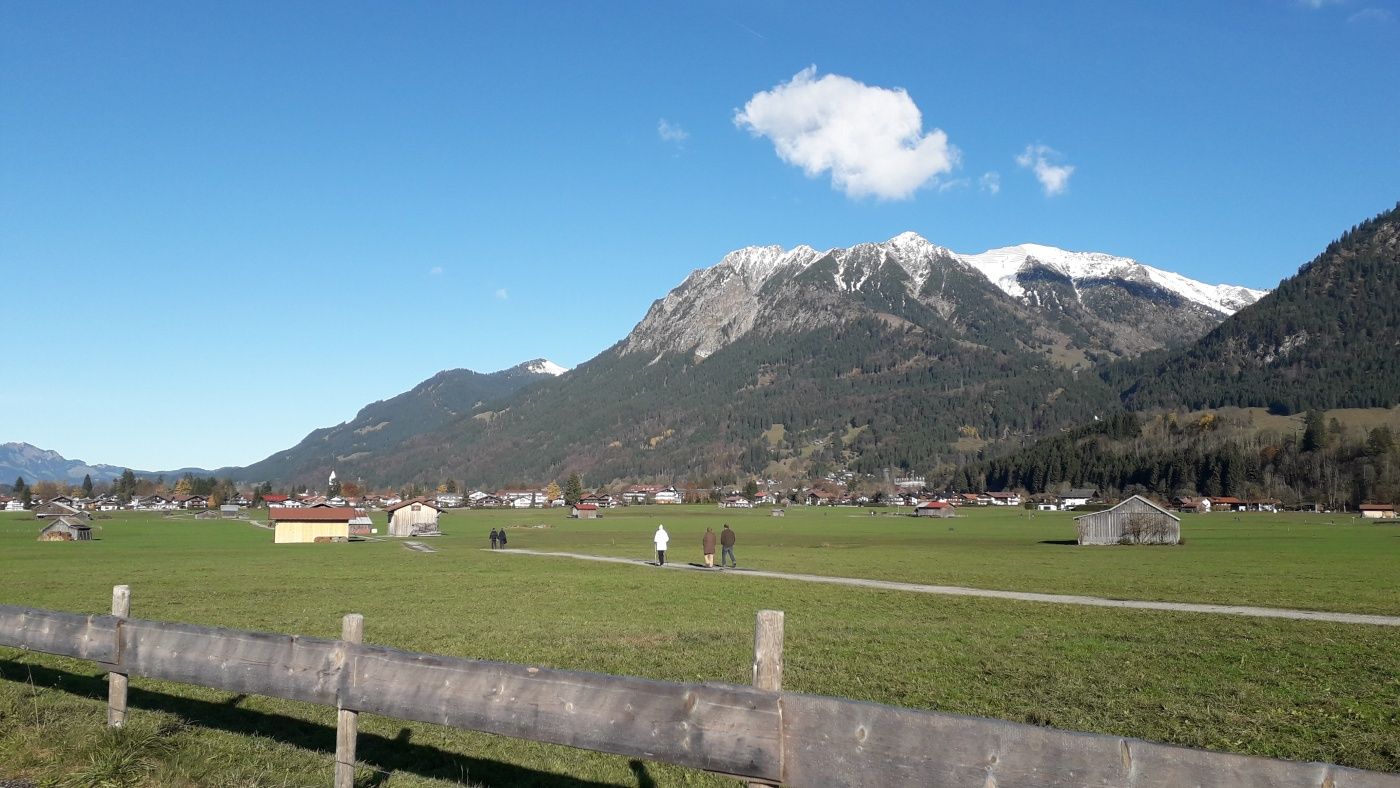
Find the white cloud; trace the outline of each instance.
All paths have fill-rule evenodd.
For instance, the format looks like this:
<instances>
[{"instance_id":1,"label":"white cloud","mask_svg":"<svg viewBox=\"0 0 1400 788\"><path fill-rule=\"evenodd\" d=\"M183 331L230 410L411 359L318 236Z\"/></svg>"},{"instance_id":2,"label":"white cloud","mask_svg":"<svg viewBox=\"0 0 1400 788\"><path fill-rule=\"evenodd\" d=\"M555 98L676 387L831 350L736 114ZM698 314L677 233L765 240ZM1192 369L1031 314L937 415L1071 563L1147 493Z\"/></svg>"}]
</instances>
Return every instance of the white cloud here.
<instances>
[{"instance_id":1,"label":"white cloud","mask_svg":"<svg viewBox=\"0 0 1400 788\"><path fill-rule=\"evenodd\" d=\"M1320 9L1326 6L1338 4L1344 0L1297 0L1297 4L1304 7L1315 10Z\"/></svg>"},{"instance_id":2,"label":"white cloud","mask_svg":"<svg viewBox=\"0 0 1400 788\"><path fill-rule=\"evenodd\" d=\"M657 132L659 137L664 141L679 144L684 142L691 135L678 124L674 124L663 118L658 121Z\"/></svg>"},{"instance_id":3,"label":"white cloud","mask_svg":"<svg viewBox=\"0 0 1400 788\"><path fill-rule=\"evenodd\" d=\"M1046 145L1035 144L1027 146L1024 152L1016 157L1016 163L1021 167L1031 169L1048 197L1064 193L1068 187L1069 180L1075 169L1074 165L1062 164L1052 164L1050 160L1060 158L1061 154Z\"/></svg>"},{"instance_id":4,"label":"white cloud","mask_svg":"<svg viewBox=\"0 0 1400 788\"><path fill-rule=\"evenodd\" d=\"M770 90L757 92L734 117L735 125L772 141L781 160L800 167L811 178L830 171L833 185L850 197L873 196L880 199L908 199L916 190L955 168L960 154L941 129L924 133L921 112L905 90L870 86L844 76L830 74L817 78L815 66L811 66Z\"/></svg>"},{"instance_id":5,"label":"white cloud","mask_svg":"<svg viewBox=\"0 0 1400 788\"><path fill-rule=\"evenodd\" d=\"M1001 181L1000 174L994 171L990 171L982 175L979 179L979 189L994 195L999 193L1001 186Z\"/></svg>"},{"instance_id":6,"label":"white cloud","mask_svg":"<svg viewBox=\"0 0 1400 788\"><path fill-rule=\"evenodd\" d=\"M1348 18L1348 22L1363 24L1385 24L1394 20L1394 15L1390 10L1379 8L1366 8L1352 14Z\"/></svg>"},{"instance_id":7,"label":"white cloud","mask_svg":"<svg viewBox=\"0 0 1400 788\"><path fill-rule=\"evenodd\" d=\"M506 288L498 288L494 293L494 297L499 300L506 300L510 297Z\"/></svg>"},{"instance_id":8,"label":"white cloud","mask_svg":"<svg viewBox=\"0 0 1400 788\"><path fill-rule=\"evenodd\" d=\"M441 266L433 266L428 271L429 275L436 276L440 275L444 273L444 268Z\"/></svg>"}]
</instances>

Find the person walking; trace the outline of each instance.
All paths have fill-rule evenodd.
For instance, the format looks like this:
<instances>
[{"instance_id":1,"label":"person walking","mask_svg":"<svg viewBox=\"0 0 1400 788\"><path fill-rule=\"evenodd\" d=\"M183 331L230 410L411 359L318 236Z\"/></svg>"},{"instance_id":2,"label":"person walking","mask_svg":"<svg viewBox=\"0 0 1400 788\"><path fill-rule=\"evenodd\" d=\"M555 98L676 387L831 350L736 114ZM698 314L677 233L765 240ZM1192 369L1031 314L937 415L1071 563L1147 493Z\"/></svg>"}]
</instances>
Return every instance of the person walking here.
<instances>
[{"instance_id":1,"label":"person walking","mask_svg":"<svg viewBox=\"0 0 1400 788\"><path fill-rule=\"evenodd\" d=\"M498 535L500 547L501 549L505 549L507 544L507 535L503 526L499 531Z\"/></svg>"},{"instance_id":2,"label":"person walking","mask_svg":"<svg viewBox=\"0 0 1400 788\"><path fill-rule=\"evenodd\" d=\"M734 531L730 529L729 525L725 523L720 538L720 543L722 547L720 566L724 567L727 559L730 563L732 568L737 568L737 561L735 560L733 548L736 538Z\"/></svg>"},{"instance_id":3,"label":"person walking","mask_svg":"<svg viewBox=\"0 0 1400 788\"><path fill-rule=\"evenodd\" d=\"M706 531L703 537L702 542L705 566L708 568L713 568L717 536L711 527L707 527Z\"/></svg>"},{"instance_id":4,"label":"person walking","mask_svg":"<svg viewBox=\"0 0 1400 788\"><path fill-rule=\"evenodd\" d=\"M489 538L490 538L491 549L497 549L498 545L499 538L497 530L494 528L492 528Z\"/></svg>"},{"instance_id":5,"label":"person walking","mask_svg":"<svg viewBox=\"0 0 1400 788\"><path fill-rule=\"evenodd\" d=\"M657 557L658 565L664 566L666 552L669 541L669 535L664 528L664 525L659 524L654 536L654 543L657 553Z\"/></svg>"}]
</instances>

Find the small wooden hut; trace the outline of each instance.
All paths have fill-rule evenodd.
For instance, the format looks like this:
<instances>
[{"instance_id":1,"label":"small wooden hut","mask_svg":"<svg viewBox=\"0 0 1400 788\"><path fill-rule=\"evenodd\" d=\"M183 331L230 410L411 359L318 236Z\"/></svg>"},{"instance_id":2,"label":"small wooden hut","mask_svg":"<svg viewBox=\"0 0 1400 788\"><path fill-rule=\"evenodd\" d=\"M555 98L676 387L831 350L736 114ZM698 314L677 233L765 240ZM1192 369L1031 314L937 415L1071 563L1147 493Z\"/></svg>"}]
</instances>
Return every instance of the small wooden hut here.
<instances>
[{"instance_id":1,"label":"small wooden hut","mask_svg":"<svg viewBox=\"0 0 1400 788\"><path fill-rule=\"evenodd\" d=\"M397 537L420 536L435 536L440 535L438 520L440 512L439 506L422 498L406 500L385 510L389 514L388 535Z\"/></svg>"},{"instance_id":2,"label":"small wooden hut","mask_svg":"<svg viewBox=\"0 0 1400 788\"><path fill-rule=\"evenodd\" d=\"M915 516L922 517L937 517L944 518L953 517L955 513L954 507L948 503L940 501L928 501L916 507L915 512Z\"/></svg>"},{"instance_id":3,"label":"small wooden hut","mask_svg":"<svg viewBox=\"0 0 1400 788\"><path fill-rule=\"evenodd\" d=\"M1079 545L1146 544L1178 544L1180 540L1180 518L1166 509L1139 495L1135 495L1106 510L1076 517Z\"/></svg>"},{"instance_id":4,"label":"small wooden hut","mask_svg":"<svg viewBox=\"0 0 1400 788\"><path fill-rule=\"evenodd\" d=\"M351 508L301 508L271 507L268 516L275 526L274 542L278 544L295 543L311 543L325 541L349 541L349 521L355 517L355 510Z\"/></svg>"},{"instance_id":5,"label":"small wooden hut","mask_svg":"<svg viewBox=\"0 0 1400 788\"><path fill-rule=\"evenodd\" d=\"M587 503L578 503L571 508L570 517L577 519L597 519L599 516L599 508L597 504Z\"/></svg>"},{"instance_id":6,"label":"small wooden hut","mask_svg":"<svg viewBox=\"0 0 1400 788\"><path fill-rule=\"evenodd\" d=\"M50 522L39 532L38 541L88 541L92 539L91 532L91 526L81 518L65 516L58 516Z\"/></svg>"}]
</instances>

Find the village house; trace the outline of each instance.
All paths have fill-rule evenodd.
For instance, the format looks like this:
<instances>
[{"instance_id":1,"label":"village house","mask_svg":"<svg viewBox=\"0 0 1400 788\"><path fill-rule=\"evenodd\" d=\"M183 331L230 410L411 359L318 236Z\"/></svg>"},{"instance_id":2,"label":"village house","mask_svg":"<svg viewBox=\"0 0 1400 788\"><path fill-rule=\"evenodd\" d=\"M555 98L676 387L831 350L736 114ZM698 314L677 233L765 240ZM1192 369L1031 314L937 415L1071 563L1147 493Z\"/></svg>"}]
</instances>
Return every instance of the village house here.
<instances>
[{"instance_id":1,"label":"village house","mask_svg":"<svg viewBox=\"0 0 1400 788\"><path fill-rule=\"evenodd\" d=\"M543 507L547 505L548 497L543 491L526 489L502 489L497 492L495 496L507 502L508 507L519 508L526 508Z\"/></svg>"},{"instance_id":2,"label":"village house","mask_svg":"<svg viewBox=\"0 0 1400 788\"><path fill-rule=\"evenodd\" d=\"M736 508L751 509L755 505L745 497L738 495L732 495L723 498L719 504L721 508Z\"/></svg>"},{"instance_id":3,"label":"village house","mask_svg":"<svg viewBox=\"0 0 1400 788\"><path fill-rule=\"evenodd\" d=\"M1247 511L1247 506L1246 502L1236 497L1228 496L1211 496L1206 499L1210 505L1210 511L1227 511L1240 512Z\"/></svg>"},{"instance_id":4,"label":"village house","mask_svg":"<svg viewBox=\"0 0 1400 788\"><path fill-rule=\"evenodd\" d=\"M1156 544L1178 544L1180 540L1180 518L1161 506L1139 495L1134 495L1113 507L1102 511L1075 517L1079 545Z\"/></svg>"},{"instance_id":5,"label":"village house","mask_svg":"<svg viewBox=\"0 0 1400 788\"><path fill-rule=\"evenodd\" d=\"M47 503L58 503L76 510L78 508L75 499L65 494L60 494L48 499Z\"/></svg>"},{"instance_id":6,"label":"village house","mask_svg":"<svg viewBox=\"0 0 1400 788\"><path fill-rule=\"evenodd\" d=\"M356 511L350 508L271 507L268 512L268 518L273 522L275 530L274 543L278 544L323 542L328 541L348 541L350 534L350 521L356 517Z\"/></svg>"},{"instance_id":7,"label":"village house","mask_svg":"<svg viewBox=\"0 0 1400 788\"><path fill-rule=\"evenodd\" d=\"M479 508L502 508L507 506L509 502L495 495L484 495L481 497L473 500L473 506Z\"/></svg>"},{"instance_id":8,"label":"village house","mask_svg":"<svg viewBox=\"0 0 1400 788\"><path fill-rule=\"evenodd\" d=\"M569 517L576 519L597 519L599 516L599 508L597 504L589 503L577 503L571 509Z\"/></svg>"},{"instance_id":9,"label":"village house","mask_svg":"<svg viewBox=\"0 0 1400 788\"><path fill-rule=\"evenodd\" d=\"M130 506L133 510L152 511L173 510L176 506L173 501L160 494L150 494L152 495L143 496L132 499Z\"/></svg>"},{"instance_id":10,"label":"village house","mask_svg":"<svg viewBox=\"0 0 1400 788\"><path fill-rule=\"evenodd\" d=\"M838 496L825 490L814 489L807 492L805 498L806 504L809 506L833 505Z\"/></svg>"},{"instance_id":11,"label":"village house","mask_svg":"<svg viewBox=\"0 0 1400 788\"><path fill-rule=\"evenodd\" d=\"M1089 503L1098 499L1098 492L1096 488L1073 488L1055 496L1060 510L1069 510Z\"/></svg>"},{"instance_id":12,"label":"village house","mask_svg":"<svg viewBox=\"0 0 1400 788\"><path fill-rule=\"evenodd\" d=\"M1397 507L1393 504L1361 504L1359 510L1362 517L1366 519L1395 519L1397 516Z\"/></svg>"},{"instance_id":13,"label":"village house","mask_svg":"<svg viewBox=\"0 0 1400 788\"><path fill-rule=\"evenodd\" d=\"M208 500L206 496L200 495L175 495L173 501L179 508L188 510L208 508Z\"/></svg>"},{"instance_id":14,"label":"village house","mask_svg":"<svg viewBox=\"0 0 1400 788\"><path fill-rule=\"evenodd\" d=\"M92 539L92 528L84 519L66 516L59 516L45 526L39 533L38 541L88 541Z\"/></svg>"},{"instance_id":15,"label":"village house","mask_svg":"<svg viewBox=\"0 0 1400 788\"><path fill-rule=\"evenodd\" d=\"M986 494L990 500L990 504L994 506L1020 506L1022 502L1021 496L1017 493L1013 492L990 492Z\"/></svg>"},{"instance_id":16,"label":"village house","mask_svg":"<svg viewBox=\"0 0 1400 788\"><path fill-rule=\"evenodd\" d=\"M464 497L457 493L447 493L445 492L436 494L435 501L440 508L456 508L463 506Z\"/></svg>"},{"instance_id":17,"label":"village house","mask_svg":"<svg viewBox=\"0 0 1400 788\"><path fill-rule=\"evenodd\" d=\"M605 493L599 492L585 495L580 499L580 503L584 503L596 505L600 508L615 508L621 504L620 499Z\"/></svg>"},{"instance_id":18,"label":"village house","mask_svg":"<svg viewBox=\"0 0 1400 788\"><path fill-rule=\"evenodd\" d=\"M389 514L388 535L397 537L420 536L435 536L440 535L438 520L441 511L439 507L423 499L410 499L385 510Z\"/></svg>"}]
</instances>

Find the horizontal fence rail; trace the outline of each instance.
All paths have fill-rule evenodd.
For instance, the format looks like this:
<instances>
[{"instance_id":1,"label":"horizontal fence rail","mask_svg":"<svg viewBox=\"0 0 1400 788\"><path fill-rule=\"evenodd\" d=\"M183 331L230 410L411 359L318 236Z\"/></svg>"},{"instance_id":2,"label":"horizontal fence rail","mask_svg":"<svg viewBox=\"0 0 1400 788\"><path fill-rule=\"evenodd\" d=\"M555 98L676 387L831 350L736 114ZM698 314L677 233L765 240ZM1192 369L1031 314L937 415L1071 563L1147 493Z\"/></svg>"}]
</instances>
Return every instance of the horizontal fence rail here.
<instances>
[{"instance_id":1,"label":"horizontal fence rail","mask_svg":"<svg viewBox=\"0 0 1400 788\"><path fill-rule=\"evenodd\" d=\"M755 645L755 688L716 684L684 684L417 653L355 642L359 636L331 640L0 605L0 645L94 661L113 674L174 681L222 690L301 701L340 708L336 784L347 784L354 748L354 712L363 712L676 764L737 777L758 784L812 786L974 785L979 786L1308 786L1312 788L1400 788L1400 776L1324 764L1295 762L1191 749L1137 740L780 691L782 614L762 610ZM115 725L126 716L124 686Z\"/></svg>"}]
</instances>

